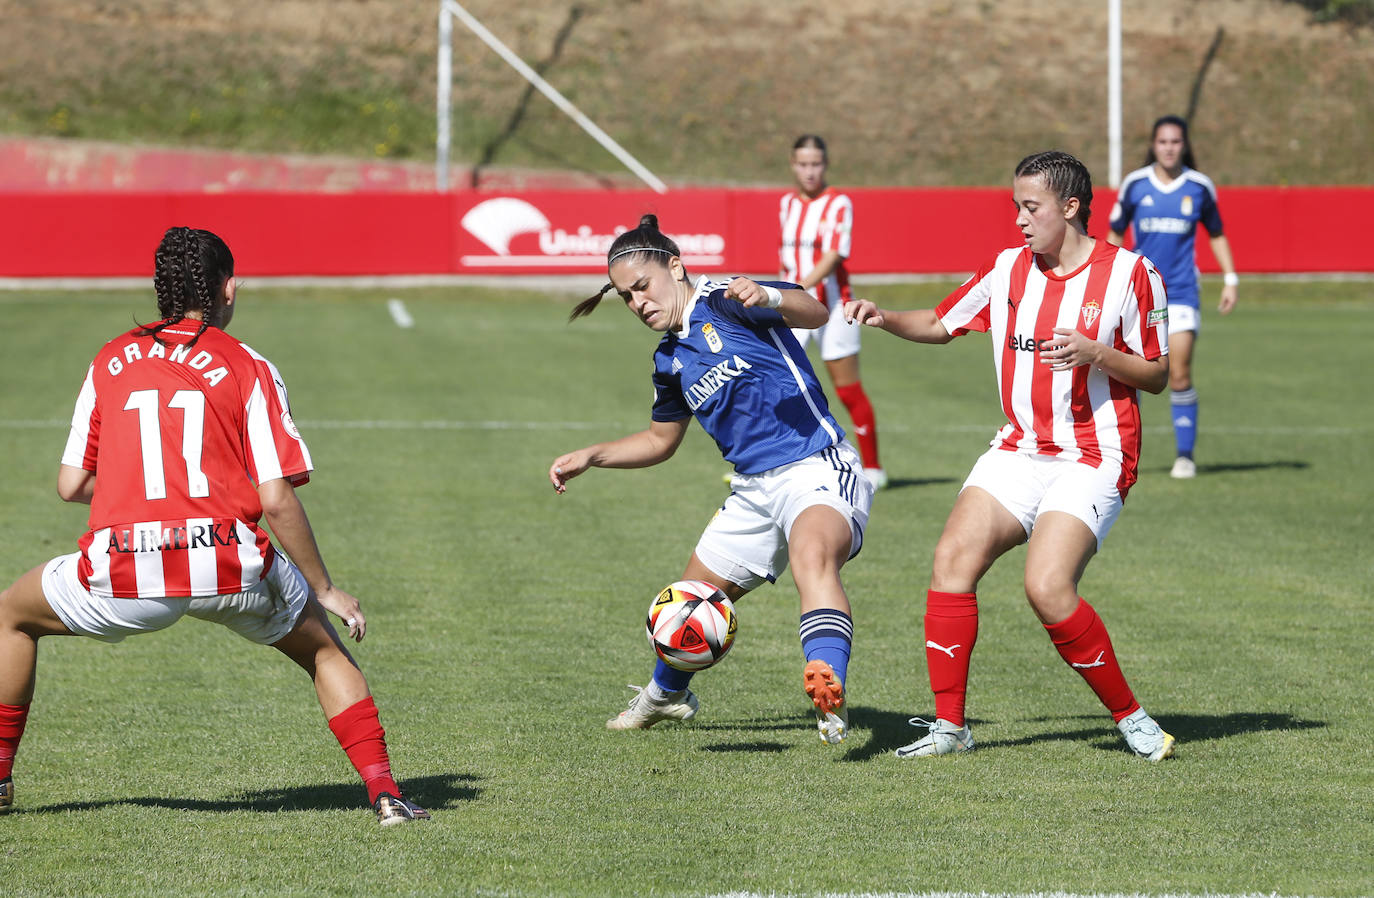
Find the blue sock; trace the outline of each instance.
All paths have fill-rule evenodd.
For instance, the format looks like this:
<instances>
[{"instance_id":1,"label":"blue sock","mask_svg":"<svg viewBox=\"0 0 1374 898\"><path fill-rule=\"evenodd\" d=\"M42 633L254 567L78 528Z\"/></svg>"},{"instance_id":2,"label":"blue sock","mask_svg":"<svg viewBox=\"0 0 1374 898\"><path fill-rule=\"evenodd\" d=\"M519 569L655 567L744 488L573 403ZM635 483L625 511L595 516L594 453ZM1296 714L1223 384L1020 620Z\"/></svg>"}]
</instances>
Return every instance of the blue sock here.
<instances>
[{"instance_id":1,"label":"blue sock","mask_svg":"<svg viewBox=\"0 0 1374 898\"><path fill-rule=\"evenodd\" d=\"M820 659L828 663L841 683L845 682L851 649L853 629L852 619L849 614L835 609L821 609L802 614L800 621L800 635L803 653L807 661Z\"/></svg>"},{"instance_id":2,"label":"blue sock","mask_svg":"<svg viewBox=\"0 0 1374 898\"><path fill-rule=\"evenodd\" d=\"M1196 390L1191 387L1187 390L1171 392L1171 408L1176 444L1176 455L1183 457L1192 458L1197 434L1198 412L1198 400Z\"/></svg>"},{"instance_id":3,"label":"blue sock","mask_svg":"<svg viewBox=\"0 0 1374 898\"><path fill-rule=\"evenodd\" d=\"M657 663L652 678L653 684L655 684L666 693L675 693L687 689L694 673L670 667L660 659Z\"/></svg>"}]
</instances>

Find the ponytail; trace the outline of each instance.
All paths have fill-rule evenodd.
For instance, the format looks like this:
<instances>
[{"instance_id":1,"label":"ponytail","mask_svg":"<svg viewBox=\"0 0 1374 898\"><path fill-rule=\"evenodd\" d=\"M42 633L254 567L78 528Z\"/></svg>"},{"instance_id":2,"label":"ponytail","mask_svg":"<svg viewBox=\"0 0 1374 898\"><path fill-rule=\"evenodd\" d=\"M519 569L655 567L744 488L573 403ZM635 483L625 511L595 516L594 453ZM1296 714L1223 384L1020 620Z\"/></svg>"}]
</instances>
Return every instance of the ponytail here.
<instances>
[{"instance_id":1,"label":"ponytail","mask_svg":"<svg viewBox=\"0 0 1374 898\"><path fill-rule=\"evenodd\" d=\"M666 265L673 257L680 258L680 249L673 240L661 232L656 214L643 214L640 219L638 226L619 235L612 243L607 254L608 268L617 261L627 258L633 261L646 261L653 258ZM596 308L606 293L614 289L614 283L608 282L594 295L588 297L575 306L569 316L569 321L588 315Z\"/></svg>"}]
</instances>

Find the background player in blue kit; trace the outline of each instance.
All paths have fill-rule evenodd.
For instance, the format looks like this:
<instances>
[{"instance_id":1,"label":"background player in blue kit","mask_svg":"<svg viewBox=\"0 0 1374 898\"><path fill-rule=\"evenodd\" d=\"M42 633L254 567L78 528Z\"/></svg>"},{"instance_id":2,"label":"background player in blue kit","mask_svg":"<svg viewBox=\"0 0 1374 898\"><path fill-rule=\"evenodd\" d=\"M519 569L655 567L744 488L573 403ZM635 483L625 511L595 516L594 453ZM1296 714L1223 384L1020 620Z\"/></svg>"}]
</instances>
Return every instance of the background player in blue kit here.
<instances>
[{"instance_id":1,"label":"background player in blue kit","mask_svg":"<svg viewBox=\"0 0 1374 898\"><path fill-rule=\"evenodd\" d=\"M591 313L607 290L615 290L638 318L663 336L654 354L654 402L648 429L558 456L548 473L556 492L565 492L568 481L592 467L635 468L659 464L674 455L694 415L735 468L731 494L703 533L682 577L709 581L734 600L766 582L774 582L790 562L801 601L800 637L806 661L802 685L814 704L821 741L838 744L848 731L845 682L853 629L850 605L838 572L860 550L874 492L858 455L831 414L818 379L790 328L817 328L829 320L826 308L792 283L755 283L747 278L689 281L677 244L659 230L656 216L644 215L638 227L619 236L608 251L609 284L573 309L572 319ZM696 715L698 700L688 688L692 675L658 662L651 680L607 726L612 729L641 729L667 719L687 720Z\"/></svg>"},{"instance_id":2,"label":"background player in blue kit","mask_svg":"<svg viewBox=\"0 0 1374 898\"><path fill-rule=\"evenodd\" d=\"M1197 472L1193 457L1198 425L1198 398L1192 382L1191 367L1194 345L1199 328L1199 278L1195 256L1195 236L1199 221L1209 233L1212 251L1223 272L1224 284L1217 310L1226 315L1236 306L1238 280L1229 244L1223 233L1215 186L1207 176L1196 170L1185 119L1170 114L1155 121L1145 166L1126 175L1111 215L1108 241L1121 246L1126 228L1134 224L1134 249L1152 261L1163 277L1168 299L1171 407L1176 441L1176 459L1170 474L1176 478L1193 478Z\"/></svg>"}]
</instances>

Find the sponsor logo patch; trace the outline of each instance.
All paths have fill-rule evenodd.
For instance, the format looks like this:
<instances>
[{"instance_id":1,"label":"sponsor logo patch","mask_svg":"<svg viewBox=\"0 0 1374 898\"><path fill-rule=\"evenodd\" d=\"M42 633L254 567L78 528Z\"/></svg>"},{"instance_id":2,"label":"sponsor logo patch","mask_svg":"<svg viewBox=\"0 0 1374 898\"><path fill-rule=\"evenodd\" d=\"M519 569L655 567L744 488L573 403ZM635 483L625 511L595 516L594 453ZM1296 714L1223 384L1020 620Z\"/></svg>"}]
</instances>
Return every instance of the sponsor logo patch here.
<instances>
[{"instance_id":1,"label":"sponsor logo patch","mask_svg":"<svg viewBox=\"0 0 1374 898\"><path fill-rule=\"evenodd\" d=\"M1147 326L1152 326L1167 322L1168 316L1167 308L1153 309L1147 313Z\"/></svg>"}]
</instances>

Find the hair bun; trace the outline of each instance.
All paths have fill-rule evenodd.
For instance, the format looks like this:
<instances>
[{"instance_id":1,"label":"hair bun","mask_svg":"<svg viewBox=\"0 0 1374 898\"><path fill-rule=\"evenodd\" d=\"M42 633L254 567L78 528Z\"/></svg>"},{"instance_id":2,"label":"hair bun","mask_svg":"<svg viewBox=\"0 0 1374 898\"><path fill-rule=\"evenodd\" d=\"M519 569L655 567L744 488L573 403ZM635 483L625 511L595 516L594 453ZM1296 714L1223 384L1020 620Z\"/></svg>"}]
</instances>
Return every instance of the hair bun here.
<instances>
[{"instance_id":1,"label":"hair bun","mask_svg":"<svg viewBox=\"0 0 1374 898\"><path fill-rule=\"evenodd\" d=\"M639 222L639 228L651 229L657 231L659 227L657 216L653 214L643 214Z\"/></svg>"}]
</instances>

